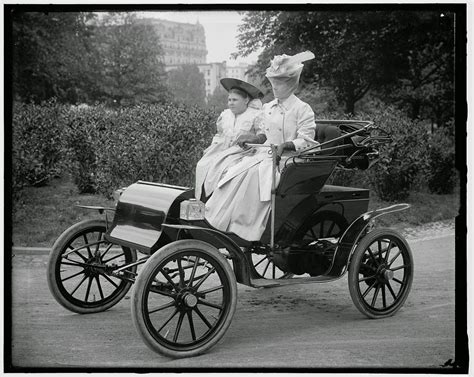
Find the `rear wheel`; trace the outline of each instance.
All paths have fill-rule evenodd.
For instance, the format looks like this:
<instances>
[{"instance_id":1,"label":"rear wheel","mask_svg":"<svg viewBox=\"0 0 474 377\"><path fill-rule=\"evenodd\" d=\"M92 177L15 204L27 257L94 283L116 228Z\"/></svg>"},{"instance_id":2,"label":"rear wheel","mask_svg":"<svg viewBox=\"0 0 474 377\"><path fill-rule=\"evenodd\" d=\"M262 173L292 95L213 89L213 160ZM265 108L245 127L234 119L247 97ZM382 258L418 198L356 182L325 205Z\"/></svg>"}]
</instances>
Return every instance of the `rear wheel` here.
<instances>
[{"instance_id":1,"label":"rear wheel","mask_svg":"<svg viewBox=\"0 0 474 377\"><path fill-rule=\"evenodd\" d=\"M307 244L322 238L337 238L341 236L347 227L348 224L345 218L337 212L327 211L321 211L315 213L305 221L297 231L294 238L295 242Z\"/></svg>"},{"instance_id":2,"label":"rear wheel","mask_svg":"<svg viewBox=\"0 0 474 377\"><path fill-rule=\"evenodd\" d=\"M205 242L193 240L182 240L171 243L159 250L148 260L136 281L132 296L132 318L138 332L148 347L155 351L167 356L177 358L194 356L205 352L220 340L229 326L236 308L237 291L235 278L232 269L223 256L213 247Z\"/></svg>"},{"instance_id":3,"label":"rear wheel","mask_svg":"<svg viewBox=\"0 0 474 377\"><path fill-rule=\"evenodd\" d=\"M135 250L114 245L105 240L106 225L104 220L86 220L72 226L63 233L54 244L48 260L47 271L47 279L49 288L56 301L69 310L78 313L94 313L106 310L118 303L131 287L132 283L114 276L110 274L116 269L137 260ZM136 266L127 269L124 274L133 279L136 272Z\"/></svg>"},{"instance_id":4,"label":"rear wheel","mask_svg":"<svg viewBox=\"0 0 474 377\"><path fill-rule=\"evenodd\" d=\"M303 244L308 244L321 238L336 238L340 237L348 225L344 217L336 212L328 211L321 211L315 213L306 220L295 233L294 239L294 243ZM253 265L258 275L263 278L270 279L278 279L291 278L294 274L283 271L275 265L271 257L267 255L252 254Z\"/></svg>"},{"instance_id":5,"label":"rear wheel","mask_svg":"<svg viewBox=\"0 0 474 377\"><path fill-rule=\"evenodd\" d=\"M275 265L273 261L272 257L267 254L263 255L264 254L258 254L252 253L251 257L252 259L253 266L255 270L258 277L266 279L281 279L292 278L293 274L285 272Z\"/></svg>"},{"instance_id":6,"label":"rear wheel","mask_svg":"<svg viewBox=\"0 0 474 377\"><path fill-rule=\"evenodd\" d=\"M359 243L355 250L350 263L348 281L351 297L358 310L369 318L383 318L393 315L402 307L410 292L413 276L413 259L411 251L405 239L396 231L389 229L377 229L367 234Z\"/></svg>"}]
</instances>

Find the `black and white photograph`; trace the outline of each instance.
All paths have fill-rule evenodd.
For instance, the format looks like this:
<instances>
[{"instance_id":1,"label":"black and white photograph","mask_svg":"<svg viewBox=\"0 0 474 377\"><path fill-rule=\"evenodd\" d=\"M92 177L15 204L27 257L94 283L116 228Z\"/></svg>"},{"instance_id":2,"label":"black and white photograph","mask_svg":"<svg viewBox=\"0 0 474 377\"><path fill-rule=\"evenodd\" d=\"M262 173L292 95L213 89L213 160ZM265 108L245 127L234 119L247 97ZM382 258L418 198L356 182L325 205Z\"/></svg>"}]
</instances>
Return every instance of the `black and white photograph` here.
<instances>
[{"instance_id":1,"label":"black and white photograph","mask_svg":"<svg viewBox=\"0 0 474 377\"><path fill-rule=\"evenodd\" d=\"M468 374L470 363L468 327L472 263L468 256L468 95L469 89L468 17L472 5L465 2L418 3L402 2L358 3L315 3L94 3L72 4L3 2L4 45L3 158L4 259L3 373L315 373Z\"/></svg>"}]
</instances>

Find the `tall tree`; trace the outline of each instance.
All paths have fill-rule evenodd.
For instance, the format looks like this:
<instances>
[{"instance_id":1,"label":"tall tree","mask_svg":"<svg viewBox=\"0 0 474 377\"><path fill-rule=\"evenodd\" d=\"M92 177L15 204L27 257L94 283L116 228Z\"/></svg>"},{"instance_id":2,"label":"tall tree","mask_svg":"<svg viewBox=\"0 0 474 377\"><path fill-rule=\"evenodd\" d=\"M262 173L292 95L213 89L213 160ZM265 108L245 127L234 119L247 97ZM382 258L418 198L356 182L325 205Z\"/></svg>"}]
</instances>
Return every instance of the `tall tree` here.
<instances>
[{"instance_id":1,"label":"tall tree","mask_svg":"<svg viewBox=\"0 0 474 377\"><path fill-rule=\"evenodd\" d=\"M143 102L153 103L163 101L168 96L165 84L166 74L161 60L162 52L159 37L151 25L140 21L133 12L106 14L95 29L92 45L96 54L92 59L91 65L95 73L96 81L94 97L100 100L110 100L117 104L126 105Z\"/></svg>"},{"instance_id":2,"label":"tall tree","mask_svg":"<svg viewBox=\"0 0 474 377\"><path fill-rule=\"evenodd\" d=\"M87 75L88 70L87 57L87 43L90 33L88 22L95 16L91 14L74 12L52 12L48 13L34 12L16 12L12 13L12 39L13 95L19 100L39 102L54 96L63 101L74 102L84 100L84 91L88 88Z\"/></svg>"},{"instance_id":3,"label":"tall tree","mask_svg":"<svg viewBox=\"0 0 474 377\"><path fill-rule=\"evenodd\" d=\"M220 112L227 108L228 106L228 94L226 90L220 85L215 88L215 89L212 94L207 97L207 107L212 108L213 108L217 111Z\"/></svg>"},{"instance_id":4,"label":"tall tree","mask_svg":"<svg viewBox=\"0 0 474 377\"><path fill-rule=\"evenodd\" d=\"M354 113L356 103L370 91L394 95L399 90L398 97L393 99L405 104L411 102L413 116L418 114L415 98L402 98L405 93L417 90L422 93L435 88L442 97L448 99L453 80L449 75L453 49L447 39L453 39L453 30L449 23L439 26L440 12L388 11L365 11L345 12L323 11L319 12L253 11L244 13L243 23L239 27L238 55L245 56L262 48L254 73L262 74L273 56L282 53L293 54L306 49L313 51L317 57L312 61L307 63L308 68L303 71L302 78L303 83L316 83L321 87L333 88L339 102L343 104L346 113ZM433 99L432 105L440 102Z\"/></svg>"},{"instance_id":5,"label":"tall tree","mask_svg":"<svg viewBox=\"0 0 474 377\"><path fill-rule=\"evenodd\" d=\"M168 85L175 101L183 103L187 105L195 105L203 107L205 104L205 85L204 76L196 65L182 65L177 68L169 72Z\"/></svg>"},{"instance_id":6,"label":"tall tree","mask_svg":"<svg viewBox=\"0 0 474 377\"><path fill-rule=\"evenodd\" d=\"M240 54L246 55L263 47L263 53L259 56L258 65L260 72L268 66L269 60L275 55L285 53L290 55L308 49L315 53L316 59L308 63L308 68L303 71L302 81L317 82L322 86L333 87L339 101L344 104L346 113L354 113L355 103L359 100L373 87L375 83L383 79L384 72L380 70L378 54L380 47L380 30L383 25L384 19L383 15L376 12L247 12L239 29L240 33L238 47ZM260 42L252 45L251 40Z\"/></svg>"},{"instance_id":7,"label":"tall tree","mask_svg":"<svg viewBox=\"0 0 474 377\"><path fill-rule=\"evenodd\" d=\"M397 73L395 84L386 87L384 93L389 100L398 103L407 109L408 113L412 119L423 118L431 119L439 125L445 125L453 115L454 97L454 14L448 12L400 13L391 15L394 19L392 32L391 49L400 56L404 58L404 64L393 68ZM387 65L394 64L388 61Z\"/></svg>"}]
</instances>

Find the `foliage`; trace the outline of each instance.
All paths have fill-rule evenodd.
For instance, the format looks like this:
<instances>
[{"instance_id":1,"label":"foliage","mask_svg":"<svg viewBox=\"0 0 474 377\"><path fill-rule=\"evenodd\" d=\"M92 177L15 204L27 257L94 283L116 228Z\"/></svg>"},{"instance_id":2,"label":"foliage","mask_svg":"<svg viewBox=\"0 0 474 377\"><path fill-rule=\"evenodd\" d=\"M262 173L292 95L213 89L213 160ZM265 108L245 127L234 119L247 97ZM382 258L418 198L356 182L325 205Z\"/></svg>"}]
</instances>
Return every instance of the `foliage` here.
<instances>
[{"instance_id":1,"label":"foliage","mask_svg":"<svg viewBox=\"0 0 474 377\"><path fill-rule=\"evenodd\" d=\"M92 96L94 100L108 100L117 105L131 105L139 103L152 103L161 102L166 99L166 89L163 83L166 77L163 64L160 59L162 52L159 38L151 25L141 22L133 12L106 14L101 21L95 26L93 36L91 40L91 48L94 54L90 56L92 70L95 74L96 81L95 90Z\"/></svg>"},{"instance_id":2,"label":"foliage","mask_svg":"<svg viewBox=\"0 0 474 377\"><path fill-rule=\"evenodd\" d=\"M195 105L203 107L205 106L205 95L206 97L204 76L196 65L192 65L182 65L168 73L168 86L175 100L189 106Z\"/></svg>"},{"instance_id":3,"label":"foliage","mask_svg":"<svg viewBox=\"0 0 474 377\"><path fill-rule=\"evenodd\" d=\"M398 104L407 109L409 116L413 119L421 118L430 119L439 126L444 126L454 114L454 14L449 12L398 12L391 15L394 21L391 33L391 47L395 54L399 56L399 61L403 61L402 65L394 67L391 61L392 68L396 76L396 84L384 88L385 100Z\"/></svg>"},{"instance_id":4,"label":"foliage","mask_svg":"<svg viewBox=\"0 0 474 377\"><path fill-rule=\"evenodd\" d=\"M92 104L98 101L124 105L160 102L166 99L167 91L163 83L166 76L163 65L159 59L162 54L159 38L150 25L142 22L131 12L104 14L99 20L97 13L77 12L16 12L12 13L12 46L13 90L14 98L26 102L32 101L37 103L55 96L61 103L87 103Z\"/></svg>"},{"instance_id":5,"label":"foliage","mask_svg":"<svg viewBox=\"0 0 474 377\"><path fill-rule=\"evenodd\" d=\"M132 183L140 179L144 180L189 186L193 186L195 165L212 138L218 113L214 110L180 105L173 103L140 105L113 110L103 106L64 106L52 101L40 105L15 103L13 118L13 190L17 194L23 186L47 184L51 177L67 172L71 174L81 192L98 192L109 196L115 188ZM456 175L453 167L454 151L453 140L448 131L438 132L429 138L425 124L408 119L401 111L386 105L373 115L369 114L361 115L356 118L372 120L392 136L393 142L380 148L380 161L370 169L356 172L340 171L334 173L330 183L360 187L371 187L381 199L389 201L405 199L415 187L417 180L424 182L434 192L452 192L452 187L456 182ZM348 116L336 112L320 114L319 119L340 119Z\"/></svg>"},{"instance_id":6,"label":"foliage","mask_svg":"<svg viewBox=\"0 0 474 377\"><path fill-rule=\"evenodd\" d=\"M428 169L428 163L426 158L428 147L428 134L425 126L420 122L411 120L406 117L399 111L392 107L388 107L373 116L366 116L391 136L392 140L391 142L380 147L380 159L371 169L367 170L367 177L373 188L381 199L387 201L393 201L407 199L418 174L423 174Z\"/></svg>"},{"instance_id":7,"label":"foliage","mask_svg":"<svg viewBox=\"0 0 474 377\"><path fill-rule=\"evenodd\" d=\"M298 98L309 104L313 110L317 119L324 119L322 114L327 113L332 113L336 112L343 113L342 109L338 105L335 93L329 88L320 88L317 84L311 83L308 83L301 85L297 93ZM325 118L329 119L332 117L325 116Z\"/></svg>"},{"instance_id":8,"label":"foliage","mask_svg":"<svg viewBox=\"0 0 474 377\"><path fill-rule=\"evenodd\" d=\"M429 190L433 193L440 194L451 194L456 186L458 176L455 167L454 138L444 129L438 129L430 138L430 147L428 156L429 160L429 169L427 173L428 178L427 182Z\"/></svg>"},{"instance_id":9,"label":"foliage","mask_svg":"<svg viewBox=\"0 0 474 377\"><path fill-rule=\"evenodd\" d=\"M58 174L61 169L62 154L61 147L62 143L61 138L61 127L64 115L62 107L52 100L40 105L16 103L14 105L12 131L12 181L14 196L26 185L39 186L46 185L51 178Z\"/></svg>"},{"instance_id":10,"label":"foliage","mask_svg":"<svg viewBox=\"0 0 474 377\"><path fill-rule=\"evenodd\" d=\"M212 94L208 96L207 101L207 107L213 109L217 112L219 113L226 109L228 106L228 93L222 86L218 85Z\"/></svg>"},{"instance_id":11,"label":"foliage","mask_svg":"<svg viewBox=\"0 0 474 377\"><path fill-rule=\"evenodd\" d=\"M97 189L97 148L100 148L102 138L106 137L105 130L107 124L114 125L113 118L114 112L106 109L104 106L91 107L87 106L72 107L68 114L65 124L64 130L65 158L67 168L67 172L71 175L80 193L95 193Z\"/></svg>"},{"instance_id":12,"label":"foliage","mask_svg":"<svg viewBox=\"0 0 474 377\"><path fill-rule=\"evenodd\" d=\"M87 98L85 93L89 85L88 48L87 44L90 33L88 22L94 15L76 12L21 12L13 11L12 16L12 45L7 47L12 47L13 90L14 98L39 103L52 97L56 97L60 101L74 102L83 101Z\"/></svg>"},{"instance_id":13,"label":"foliage","mask_svg":"<svg viewBox=\"0 0 474 377\"><path fill-rule=\"evenodd\" d=\"M306 63L301 78L303 84L313 84L320 88L333 91L339 104L343 105L345 114L355 114L355 104L371 91L386 100L396 101L400 106L410 106L409 114L414 119L420 116L436 119L441 124L452 115L454 78L452 69L454 52L453 40L454 24L453 13L437 11L389 11L252 11L244 13L243 23L239 26L238 55L246 55L261 50L256 66L252 70L253 74L262 76L272 57L284 53L290 55L306 50L314 51L316 58Z\"/></svg>"},{"instance_id":14,"label":"foliage","mask_svg":"<svg viewBox=\"0 0 474 377\"><path fill-rule=\"evenodd\" d=\"M86 146L87 154L76 153L74 163L84 168L81 177L83 186L94 187L96 191L109 197L114 189L141 180L192 186L193 182L194 167L212 138L216 114L196 107L188 107L169 103L161 105L140 105L111 112L104 108L91 109L92 113L80 112L74 120L74 125L91 123L85 127L75 128L87 134L81 136L83 141L87 140ZM85 156L95 156L95 162L77 160ZM71 133L72 143L78 138L78 133Z\"/></svg>"}]
</instances>

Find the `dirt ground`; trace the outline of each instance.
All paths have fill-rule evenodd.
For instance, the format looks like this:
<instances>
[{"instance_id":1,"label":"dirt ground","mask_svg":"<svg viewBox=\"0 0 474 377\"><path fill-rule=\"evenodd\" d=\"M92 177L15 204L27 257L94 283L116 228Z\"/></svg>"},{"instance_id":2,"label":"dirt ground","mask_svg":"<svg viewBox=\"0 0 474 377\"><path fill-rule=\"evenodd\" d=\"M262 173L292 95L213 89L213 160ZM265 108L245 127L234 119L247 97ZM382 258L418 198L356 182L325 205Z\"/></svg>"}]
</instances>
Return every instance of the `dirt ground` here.
<instances>
[{"instance_id":1,"label":"dirt ground","mask_svg":"<svg viewBox=\"0 0 474 377\"><path fill-rule=\"evenodd\" d=\"M116 306L103 313L84 315L71 313L55 302L48 289L46 279L47 255L16 254L12 260L12 327L11 358L14 367L25 368L79 368L85 371L101 368L128 368L132 371L146 370L174 370L185 371L189 368L223 368L227 370L243 369L265 371L281 371L283 367L293 371L343 370L348 367L362 370L428 368L441 373L452 367L443 365L450 359L455 360L455 239L452 225L445 225L406 233L414 256L415 270L412 290L403 308L393 317L377 320L366 319L353 305L348 291L347 275L331 283L297 285L266 289L256 289L238 285L238 306L230 327L220 342L206 354L193 358L173 360L152 352L143 343L132 324L130 310L130 293Z\"/></svg>"}]
</instances>

